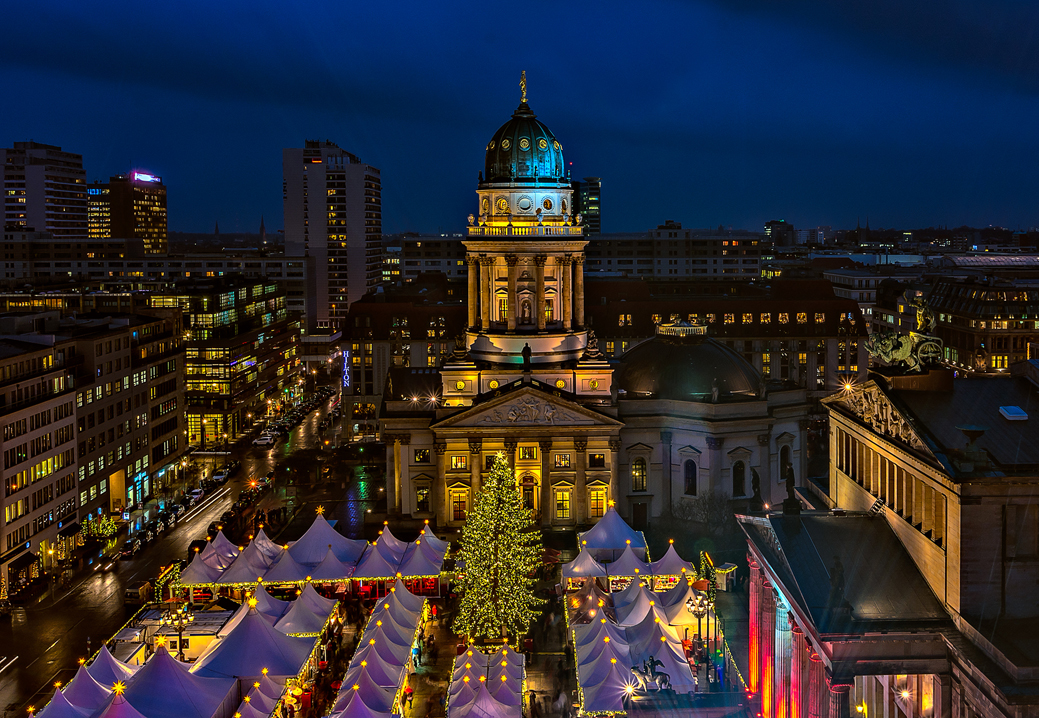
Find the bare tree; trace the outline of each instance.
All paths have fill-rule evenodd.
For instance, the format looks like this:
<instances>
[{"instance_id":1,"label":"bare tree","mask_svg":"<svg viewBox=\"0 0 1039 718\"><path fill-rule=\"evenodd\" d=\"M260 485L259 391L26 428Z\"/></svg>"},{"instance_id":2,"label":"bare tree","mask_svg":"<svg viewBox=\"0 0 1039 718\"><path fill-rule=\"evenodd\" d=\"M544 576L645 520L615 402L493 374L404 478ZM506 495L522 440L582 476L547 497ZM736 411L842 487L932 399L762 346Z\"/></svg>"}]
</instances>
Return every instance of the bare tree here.
<instances>
[{"instance_id":1,"label":"bare tree","mask_svg":"<svg viewBox=\"0 0 1039 718\"><path fill-rule=\"evenodd\" d=\"M730 529L735 527L734 513L731 500L728 496L718 490L710 490L679 502L674 511L676 519L688 521L700 525L705 533L712 536L720 536L728 533Z\"/></svg>"}]
</instances>

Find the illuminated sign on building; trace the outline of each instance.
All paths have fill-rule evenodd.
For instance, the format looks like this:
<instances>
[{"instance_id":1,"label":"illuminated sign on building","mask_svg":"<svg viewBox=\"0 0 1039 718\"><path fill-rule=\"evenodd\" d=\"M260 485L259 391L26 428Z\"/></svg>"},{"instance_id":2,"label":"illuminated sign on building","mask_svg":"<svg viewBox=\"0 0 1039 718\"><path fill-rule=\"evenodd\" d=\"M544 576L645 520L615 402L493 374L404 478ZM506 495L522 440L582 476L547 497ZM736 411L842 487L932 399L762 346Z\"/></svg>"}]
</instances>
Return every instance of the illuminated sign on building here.
<instances>
[{"instance_id":1,"label":"illuminated sign on building","mask_svg":"<svg viewBox=\"0 0 1039 718\"><path fill-rule=\"evenodd\" d=\"M146 173L134 172L132 176L134 181L149 182L161 182L161 177Z\"/></svg>"},{"instance_id":2,"label":"illuminated sign on building","mask_svg":"<svg viewBox=\"0 0 1039 718\"><path fill-rule=\"evenodd\" d=\"M349 350L343 350L343 378L342 383L343 387L348 389L350 386L349 352Z\"/></svg>"}]
</instances>

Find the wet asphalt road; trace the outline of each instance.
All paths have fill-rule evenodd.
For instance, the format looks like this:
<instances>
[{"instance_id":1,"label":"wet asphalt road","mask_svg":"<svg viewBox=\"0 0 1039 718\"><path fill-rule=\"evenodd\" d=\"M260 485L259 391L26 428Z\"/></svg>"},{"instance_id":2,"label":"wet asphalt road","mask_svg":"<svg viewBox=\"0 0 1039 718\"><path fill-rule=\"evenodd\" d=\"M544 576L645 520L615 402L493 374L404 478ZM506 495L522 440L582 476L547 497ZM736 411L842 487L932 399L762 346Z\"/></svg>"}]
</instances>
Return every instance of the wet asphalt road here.
<instances>
[{"instance_id":1,"label":"wet asphalt road","mask_svg":"<svg viewBox=\"0 0 1039 718\"><path fill-rule=\"evenodd\" d=\"M10 618L0 618L0 709L3 717L22 718L27 705L42 705L52 692L55 681L68 682L74 675L78 660L87 656L96 650L125 624L139 607L123 605L123 591L128 584L156 577L164 566L185 557L190 541L205 537L208 526L229 508L251 477L264 475L274 468L275 462L298 447L315 447L319 438L318 425L330 402L326 402L313 412L286 438L269 447L254 447L247 441L230 448L230 458L241 460L242 468L228 483L205 496L201 502L187 512L175 528L167 530L132 558L120 560L109 572L94 571L92 565L74 576L70 587L48 590L32 603L16 607ZM222 458L206 457L205 463L220 466ZM274 505L276 498L268 494L261 505ZM326 429L324 438L332 436Z\"/></svg>"}]
</instances>

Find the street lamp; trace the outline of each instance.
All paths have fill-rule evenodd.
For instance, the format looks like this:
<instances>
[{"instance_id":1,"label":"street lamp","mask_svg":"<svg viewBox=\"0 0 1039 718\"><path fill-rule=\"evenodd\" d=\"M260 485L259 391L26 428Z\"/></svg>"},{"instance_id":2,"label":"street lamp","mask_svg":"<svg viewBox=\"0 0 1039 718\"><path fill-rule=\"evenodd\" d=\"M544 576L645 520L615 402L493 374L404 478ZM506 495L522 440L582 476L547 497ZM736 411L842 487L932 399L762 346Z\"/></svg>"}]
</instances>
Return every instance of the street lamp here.
<instances>
[{"instance_id":1,"label":"street lamp","mask_svg":"<svg viewBox=\"0 0 1039 718\"><path fill-rule=\"evenodd\" d=\"M703 617L707 614L708 608L708 602L705 596L701 593L697 593L694 597L687 599L686 604L687 609L696 617L698 622L697 639L702 645L702 626L701 622Z\"/></svg>"},{"instance_id":2,"label":"street lamp","mask_svg":"<svg viewBox=\"0 0 1039 718\"><path fill-rule=\"evenodd\" d=\"M185 609L187 608L183 606L171 612L161 619L161 623L170 627L178 633L178 660L185 661L183 646L183 633L186 629L194 620L194 615Z\"/></svg>"}]
</instances>

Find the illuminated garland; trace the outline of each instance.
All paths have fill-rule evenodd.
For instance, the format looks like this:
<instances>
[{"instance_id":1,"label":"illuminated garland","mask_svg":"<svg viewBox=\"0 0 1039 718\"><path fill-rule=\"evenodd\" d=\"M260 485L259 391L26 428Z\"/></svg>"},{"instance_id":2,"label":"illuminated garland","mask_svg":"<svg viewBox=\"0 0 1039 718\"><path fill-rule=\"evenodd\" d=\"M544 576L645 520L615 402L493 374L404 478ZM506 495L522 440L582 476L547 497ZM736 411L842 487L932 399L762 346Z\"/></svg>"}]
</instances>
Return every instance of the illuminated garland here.
<instances>
[{"instance_id":1,"label":"illuminated garland","mask_svg":"<svg viewBox=\"0 0 1039 718\"><path fill-rule=\"evenodd\" d=\"M503 453L499 453L486 481L476 497L474 508L466 517L457 560L464 564L464 571L457 579L461 600L458 614L452 627L456 633L475 638L497 639L506 636L518 642L526 633L531 623L540 613L539 606L544 602L534 595L535 574L541 562L542 549L540 531L536 529L533 512L524 507L515 483L514 473Z\"/></svg>"},{"instance_id":2,"label":"illuminated garland","mask_svg":"<svg viewBox=\"0 0 1039 718\"><path fill-rule=\"evenodd\" d=\"M707 591L709 602L713 605L715 602L717 594L716 573L715 567L713 561L706 551L701 551L700 564L700 579L709 581Z\"/></svg>"}]
</instances>

